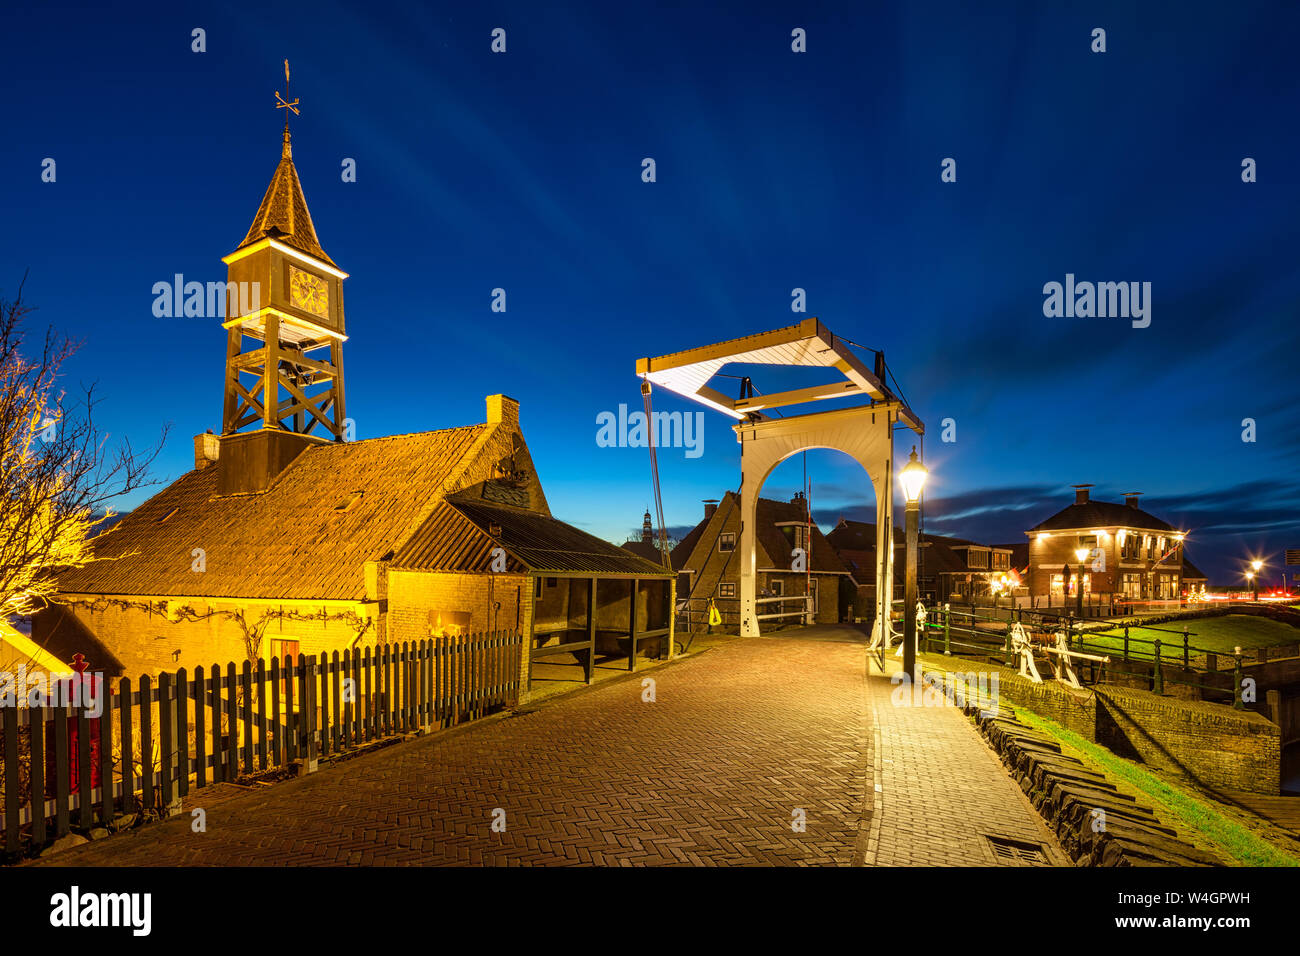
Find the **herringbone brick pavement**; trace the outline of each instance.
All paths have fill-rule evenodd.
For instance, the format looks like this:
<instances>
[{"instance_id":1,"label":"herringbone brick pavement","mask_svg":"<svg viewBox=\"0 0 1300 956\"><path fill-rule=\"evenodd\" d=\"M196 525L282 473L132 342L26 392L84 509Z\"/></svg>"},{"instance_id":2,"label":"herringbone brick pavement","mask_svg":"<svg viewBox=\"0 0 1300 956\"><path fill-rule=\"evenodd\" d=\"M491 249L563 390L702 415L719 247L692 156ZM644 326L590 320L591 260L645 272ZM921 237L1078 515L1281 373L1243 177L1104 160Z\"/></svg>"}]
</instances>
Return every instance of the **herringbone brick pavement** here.
<instances>
[{"instance_id":1,"label":"herringbone brick pavement","mask_svg":"<svg viewBox=\"0 0 1300 956\"><path fill-rule=\"evenodd\" d=\"M188 815L35 861L51 865L848 865L854 863L987 863L976 828L1028 835L1037 819L974 730L955 710L921 709L903 714L888 705L889 684L882 678L865 679L861 645L779 638L734 641L707 653L452 734L411 741L324 769L316 774L219 803L207 812L207 832L192 833ZM642 680L655 681L655 703L643 702ZM505 832L491 828L496 811L504 811ZM807 823L801 831L791 825L800 809ZM203 806L203 794L191 792L190 805Z\"/></svg>"}]
</instances>

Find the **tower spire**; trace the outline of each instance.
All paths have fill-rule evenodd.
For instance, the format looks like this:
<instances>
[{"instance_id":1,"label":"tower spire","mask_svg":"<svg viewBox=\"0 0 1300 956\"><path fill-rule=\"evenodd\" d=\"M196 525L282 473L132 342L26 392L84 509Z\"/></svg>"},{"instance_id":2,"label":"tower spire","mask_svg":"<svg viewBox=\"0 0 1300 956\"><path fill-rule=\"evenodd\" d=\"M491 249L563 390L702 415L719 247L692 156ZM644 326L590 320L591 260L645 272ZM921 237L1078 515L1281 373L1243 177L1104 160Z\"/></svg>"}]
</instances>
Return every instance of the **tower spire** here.
<instances>
[{"instance_id":1,"label":"tower spire","mask_svg":"<svg viewBox=\"0 0 1300 956\"><path fill-rule=\"evenodd\" d=\"M277 102L276 109L285 109L285 119L283 135L282 159L288 159L292 157L289 120L289 112L292 111L294 115L300 115L298 99L289 100L290 72L287 57L284 61L285 85L283 97L277 90L276 95Z\"/></svg>"}]
</instances>

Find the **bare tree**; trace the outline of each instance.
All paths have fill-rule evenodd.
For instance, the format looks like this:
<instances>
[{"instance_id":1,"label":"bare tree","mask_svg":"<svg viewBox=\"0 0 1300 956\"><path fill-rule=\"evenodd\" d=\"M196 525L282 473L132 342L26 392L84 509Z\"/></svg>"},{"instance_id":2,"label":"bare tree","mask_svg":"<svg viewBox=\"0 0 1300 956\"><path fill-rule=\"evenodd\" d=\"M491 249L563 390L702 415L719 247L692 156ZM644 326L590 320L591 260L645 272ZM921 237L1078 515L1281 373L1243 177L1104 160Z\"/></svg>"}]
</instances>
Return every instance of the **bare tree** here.
<instances>
[{"instance_id":1,"label":"bare tree","mask_svg":"<svg viewBox=\"0 0 1300 956\"><path fill-rule=\"evenodd\" d=\"M74 402L59 385L61 367L77 351L78 345L50 328L28 349L22 319L33 310L22 302L22 284L14 301L0 300L0 621L30 613L41 606L55 588L55 570L83 565L92 559L89 537L96 523L111 514L111 502L153 482L148 473L163 446L169 428L165 425L157 445L140 455L126 439L112 447L93 422L97 401L94 384L82 386Z\"/></svg>"}]
</instances>

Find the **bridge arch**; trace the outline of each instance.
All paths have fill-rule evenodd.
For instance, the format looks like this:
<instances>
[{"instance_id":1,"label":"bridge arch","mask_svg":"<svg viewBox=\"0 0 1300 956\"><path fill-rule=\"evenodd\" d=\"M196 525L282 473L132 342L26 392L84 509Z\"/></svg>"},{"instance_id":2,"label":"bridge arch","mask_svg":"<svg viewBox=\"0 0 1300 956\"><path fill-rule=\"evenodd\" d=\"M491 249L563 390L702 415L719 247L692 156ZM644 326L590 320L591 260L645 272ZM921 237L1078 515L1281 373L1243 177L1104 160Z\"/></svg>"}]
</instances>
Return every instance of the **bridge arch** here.
<instances>
[{"instance_id":1,"label":"bridge arch","mask_svg":"<svg viewBox=\"0 0 1300 956\"><path fill-rule=\"evenodd\" d=\"M776 467L794 455L807 450L827 449L841 452L856 462L866 474L875 503L876 525L876 619L887 620L893 591L893 499L891 485L893 474L893 429L898 420L897 409L884 405L853 407L788 417L740 422L733 426L741 447L740 628L741 636L758 636L761 632L757 606L757 546L756 537L757 505L763 486Z\"/></svg>"}]
</instances>

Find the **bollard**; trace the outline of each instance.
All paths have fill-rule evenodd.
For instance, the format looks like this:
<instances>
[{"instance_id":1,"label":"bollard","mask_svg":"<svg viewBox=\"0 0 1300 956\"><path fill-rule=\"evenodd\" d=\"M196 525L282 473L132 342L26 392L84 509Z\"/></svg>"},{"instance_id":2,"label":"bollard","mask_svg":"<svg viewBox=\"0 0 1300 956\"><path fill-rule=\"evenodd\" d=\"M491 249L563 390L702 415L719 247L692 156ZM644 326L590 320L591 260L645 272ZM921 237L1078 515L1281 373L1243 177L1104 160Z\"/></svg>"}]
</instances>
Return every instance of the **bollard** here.
<instances>
[{"instance_id":1,"label":"bollard","mask_svg":"<svg viewBox=\"0 0 1300 956\"><path fill-rule=\"evenodd\" d=\"M1123 655L1126 660L1129 658L1130 646L1130 636L1129 625L1124 625L1123 650Z\"/></svg>"},{"instance_id":2,"label":"bollard","mask_svg":"<svg viewBox=\"0 0 1300 956\"><path fill-rule=\"evenodd\" d=\"M1009 668L1015 665L1012 638L1012 625L1008 622L1005 641L1005 654L1004 665Z\"/></svg>"},{"instance_id":3,"label":"bollard","mask_svg":"<svg viewBox=\"0 0 1300 956\"><path fill-rule=\"evenodd\" d=\"M951 655L950 642L950 605L946 603L944 606L944 621L943 625L944 633L944 653L947 657Z\"/></svg>"},{"instance_id":4,"label":"bollard","mask_svg":"<svg viewBox=\"0 0 1300 956\"><path fill-rule=\"evenodd\" d=\"M1243 671L1242 660L1242 655L1238 653L1234 655L1235 662L1234 667L1234 695L1233 708L1240 710L1245 709L1242 694Z\"/></svg>"},{"instance_id":5,"label":"bollard","mask_svg":"<svg viewBox=\"0 0 1300 956\"><path fill-rule=\"evenodd\" d=\"M1189 669L1190 665L1190 656L1189 633L1187 625L1184 625L1183 634L1183 665L1184 669Z\"/></svg>"},{"instance_id":6,"label":"bollard","mask_svg":"<svg viewBox=\"0 0 1300 956\"><path fill-rule=\"evenodd\" d=\"M1164 684L1161 663L1161 641L1157 638L1154 643L1154 660L1153 689L1155 694L1163 694L1164 688Z\"/></svg>"}]
</instances>

